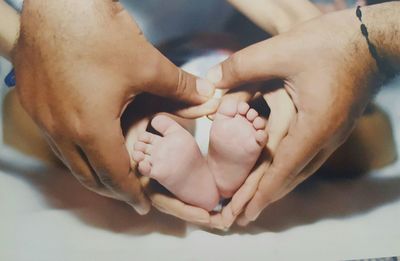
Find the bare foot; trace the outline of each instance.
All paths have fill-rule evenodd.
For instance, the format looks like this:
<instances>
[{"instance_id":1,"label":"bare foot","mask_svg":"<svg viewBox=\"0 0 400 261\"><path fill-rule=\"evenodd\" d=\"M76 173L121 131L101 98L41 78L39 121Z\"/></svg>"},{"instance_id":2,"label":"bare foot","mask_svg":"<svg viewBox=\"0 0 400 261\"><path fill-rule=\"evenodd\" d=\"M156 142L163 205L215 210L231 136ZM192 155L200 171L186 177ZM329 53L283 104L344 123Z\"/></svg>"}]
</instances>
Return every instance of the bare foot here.
<instances>
[{"instance_id":1,"label":"bare foot","mask_svg":"<svg viewBox=\"0 0 400 261\"><path fill-rule=\"evenodd\" d=\"M226 198L230 198L242 184L254 166L267 140L266 127L266 121L257 115L259 114L246 103L231 99L229 99L222 102L217 112L211 128L210 137L210 143L207 161L210 169L214 176L218 188L221 195Z\"/></svg>"},{"instance_id":2,"label":"bare foot","mask_svg":"<svg viewBox=\"0 0 400 261\"><path fill-rule=\"evenodd\" d=\"M188 203L205 209L210 211L216 207L219 201L219 195L212 175L209 170L205 160L202 155L198 146L192 135L176 122L170 118L164 115L159 115L154 118L151 123L154 129L163 135L161 136L146 132L139 136L139 140L134 147L133 159L139 164L138 168L142 175L147 176L156 180L174 194L180 199Z\"/></svg>"}]
</instances>

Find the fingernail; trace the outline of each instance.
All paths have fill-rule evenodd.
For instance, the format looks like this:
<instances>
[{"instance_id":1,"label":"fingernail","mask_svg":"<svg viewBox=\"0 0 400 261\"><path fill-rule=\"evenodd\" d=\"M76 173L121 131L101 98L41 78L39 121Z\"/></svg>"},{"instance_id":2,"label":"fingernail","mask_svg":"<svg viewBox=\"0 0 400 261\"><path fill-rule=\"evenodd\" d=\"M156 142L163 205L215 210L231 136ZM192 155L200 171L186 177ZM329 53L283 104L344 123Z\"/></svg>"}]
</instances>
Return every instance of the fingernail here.
<instances>
[{"instance_id":1,"label":"fingernail","mask_svg":"<svg viewBox=\"0 0 400 261\"><path fill-rule=\"evenodd\" d=\"M131 207L135 209L135 210L138 214L143 216L144 215L148 214L148 213L150 210L150 208L146 207L139 206L134 204L128 203Z\"/></svg>"},{"instance_id":2,"label":"fingernail","mask_svg":"<svg viewBox=\"0 0 400 261\"><path fill-rule=\"evenodd\" d=\"M197 92L201 95L207 97L211 97L214 93L215 89L213 85L209 82L207 80L201 79L197 79L196 84Z\"/></svg>"},{"instance_id":3,"label":"fingernail","mask_svg":"<svg viewBox=\"0 0 400 261\"><path fill-rule=\"evenodd\" d=\"M219 83L222 79L222 67L220 65L213 68L207 73L207 77L206 78L211 82L215 84Z\"/></svg>"}]
</instances>

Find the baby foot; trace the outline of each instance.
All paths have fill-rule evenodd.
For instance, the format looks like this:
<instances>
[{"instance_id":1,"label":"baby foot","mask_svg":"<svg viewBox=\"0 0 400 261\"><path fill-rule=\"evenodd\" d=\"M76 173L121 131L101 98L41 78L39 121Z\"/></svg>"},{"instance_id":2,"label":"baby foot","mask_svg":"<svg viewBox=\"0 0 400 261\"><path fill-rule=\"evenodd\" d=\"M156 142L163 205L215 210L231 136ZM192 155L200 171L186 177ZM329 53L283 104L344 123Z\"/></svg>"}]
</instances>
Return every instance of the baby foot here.
<instances>
[{"instance_id":1,"label":"baby foot","mask_svg":"<svg viewBox=\"0 0 400 261\"><path fill-rule=\"evenodd\" d=\"M214 176L218 188L221 195L226 198L230 198L242 184L254 166L267 140L267 135L265 131L266 125L266 121L257 115L259 114L246 103L231 99L222 102L217 112L211 128L209 149L207 161L210 169Z\"/></svg>"},{"instance_id":2,"label":"baby foot","mask_svg":"<svg viewBox=\"0 0 400 261\"><path fill-rule=\"evenodd\" d=\"M133 159L139 164L138 168L142 175L150 177L156 180L183 201L210 211L217 206L219 199L218 192L212 175L209 171L207 165L193 136L175 121L164 115L159 115L152 120L151 124L155 130L162 134L161 136L146 132L140 136L134 147Z\"/></svg>"}]
</instances>

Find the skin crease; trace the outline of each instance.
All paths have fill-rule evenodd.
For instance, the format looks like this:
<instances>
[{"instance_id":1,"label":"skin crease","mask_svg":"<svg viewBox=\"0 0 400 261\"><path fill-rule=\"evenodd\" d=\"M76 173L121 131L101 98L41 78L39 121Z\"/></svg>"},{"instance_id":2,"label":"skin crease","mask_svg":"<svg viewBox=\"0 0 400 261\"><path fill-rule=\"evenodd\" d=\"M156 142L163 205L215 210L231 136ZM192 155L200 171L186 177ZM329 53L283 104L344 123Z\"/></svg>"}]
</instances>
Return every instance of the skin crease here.
<instances>
[{"instance_id":1,"label":"skin crease","mask_svg":"<svg viewBox=\"0 0 400 261\"><path fill-rule=\"evenodd\" d=\"M291 97L296 107L296 113L291 122L287 134L281 141L271 164L265 168L260 180L253 179L244 185L231 202L233 217L242 213L238 220L239 225L246 225L257 218L264 208L283 197L316 171L335 149L345 141L357 120L361 115L383 77L377 71L376 64L369 52L366 42L359 30L360 25L355 15L355 9L326 15L305 23L282 35L254 45L238 52L222 64L222 80L218 81L217 77L221 70L218 66L210 74L210 80L214 80L218 88L232 88L242 83L260 81L278 78L284 80L283 86ZM397 2L362 8L364 20L370 32L370 36L375 35L382 54L392 58L387 60L396 69L399 65L399 43L387 40L398 36L399 29L398 16L400 6ZM243 200L247 197L248 201Z\"/></svg>"},{"instance_id":2,"label":"skin crease","mask_svg":"<svg viewBox=\"0 0 400 261\"><path fill-rule=\"evenodd\" d=\"M177 99L198 106L180 111L182 116L195 117L214 112L217 104L201 104L208 101L214 90L211 84L186 73L176 67L162 55L147 41L134 21L119 3L104 0L40 1L27 0L24 4L21 20L21 30L18 42L14 49L12 59L16 72L18 94L21 104L41 129L58 157L68 166L76 178L87 188L100 194L127 202L141 214L147 213L150 208L149 200L144 194L138 178L130 168L130 161L120 126L120 117L127 104L139 93L148 92ZM197 91L196 87L200 87L202 96Z\"/></svg>"}]
</instances>

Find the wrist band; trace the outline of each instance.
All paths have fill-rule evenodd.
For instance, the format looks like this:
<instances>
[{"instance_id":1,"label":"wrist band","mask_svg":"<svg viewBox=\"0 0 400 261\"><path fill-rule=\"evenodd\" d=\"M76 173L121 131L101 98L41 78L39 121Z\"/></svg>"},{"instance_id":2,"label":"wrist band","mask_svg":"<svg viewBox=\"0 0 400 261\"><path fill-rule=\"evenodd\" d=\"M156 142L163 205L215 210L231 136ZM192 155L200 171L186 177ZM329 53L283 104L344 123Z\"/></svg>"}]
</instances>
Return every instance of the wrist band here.
<instances>
[{"instance_id":1,"label":"wrist band","mask_svg":"<svg viewBox=\"0 0 400 261\"><path fill-rule=\"evenodd\" d=\"M361 23L360 29L362 34L365 38L371 55L374 59L378 68L378 69L382 74L386 76L386 80L389 80L393 78L396 74L394 69L386 62L384 58L379 55L375 46L370 40L368 30L365 24L363 23L362 16L361 6L358 5L356 11L356 15L359 20Z\"/></svg>"},{"instance_id":2,"label":"wrist band","mask_svg":"<svg viewBox=\"0 0 400 261\"><path fill-rule=\"evenodd\" d=\"M6 77L4 81L5 85L10 88L15 86L16 84L15 72L13 68L11 71Z\"/></svg>"}]
</instances>

